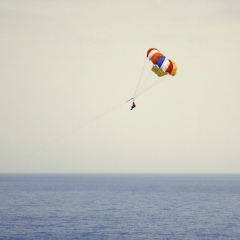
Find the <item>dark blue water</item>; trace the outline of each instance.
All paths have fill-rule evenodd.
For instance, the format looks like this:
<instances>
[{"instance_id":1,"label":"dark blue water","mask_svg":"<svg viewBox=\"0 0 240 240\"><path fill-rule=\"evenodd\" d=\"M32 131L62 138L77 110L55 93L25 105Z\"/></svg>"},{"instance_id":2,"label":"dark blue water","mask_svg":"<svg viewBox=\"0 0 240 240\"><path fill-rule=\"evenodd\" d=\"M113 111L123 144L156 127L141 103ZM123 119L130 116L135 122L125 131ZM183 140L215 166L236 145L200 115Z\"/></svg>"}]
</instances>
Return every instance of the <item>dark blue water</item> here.
<instances>
[{"instance_id":1,"label":"dark blue water","mask_svg":"<svg viewBox=\"0 0 240 240\"><path fill-rule=\"evenodd\" d=\"M21 175L1 174L0 179L0 239L84 239L89 240L114 239L145 240L164 239L175 240L179 239L188 240L202 239L217 240L240 240L240 175L132 175L128 174L118 175L100 175L96 174L90 175L66 175Z\"/></svg>"}]
</instances>

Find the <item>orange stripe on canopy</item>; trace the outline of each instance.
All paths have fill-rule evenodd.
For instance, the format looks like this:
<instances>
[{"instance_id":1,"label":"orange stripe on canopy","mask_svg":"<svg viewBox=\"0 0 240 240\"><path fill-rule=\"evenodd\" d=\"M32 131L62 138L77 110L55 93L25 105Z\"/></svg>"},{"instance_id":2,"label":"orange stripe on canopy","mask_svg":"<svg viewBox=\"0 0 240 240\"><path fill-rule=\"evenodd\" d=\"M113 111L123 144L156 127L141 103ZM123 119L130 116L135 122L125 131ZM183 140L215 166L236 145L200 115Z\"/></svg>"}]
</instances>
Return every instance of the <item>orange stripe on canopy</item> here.
<instances>
[{"instance_id":1,"label":"orange stripe on canopy","mask_svg":"<svg viewBox=\"0 0 240 240\"><path fill-rule=\"evenodd\" d=\"M153 62L154 65L155 63L160 56L161 56L163 55L159 52L158 52L154 54L150 60Z\"/></svg>"}]
</instances>

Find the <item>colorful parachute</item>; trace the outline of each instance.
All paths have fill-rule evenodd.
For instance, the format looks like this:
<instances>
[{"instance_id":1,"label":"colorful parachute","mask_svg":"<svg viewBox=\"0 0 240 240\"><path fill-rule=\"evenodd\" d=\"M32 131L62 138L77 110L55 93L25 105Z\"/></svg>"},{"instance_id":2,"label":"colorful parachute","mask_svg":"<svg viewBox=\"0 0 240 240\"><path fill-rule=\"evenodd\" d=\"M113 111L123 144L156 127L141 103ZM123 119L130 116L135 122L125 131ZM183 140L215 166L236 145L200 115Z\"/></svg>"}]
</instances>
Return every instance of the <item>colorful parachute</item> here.
<instances>
[{"instance_id":1,"label":"colorful parachute","mask_svg":"<svg viewBox=\"0 0 240 240\"><path fill-rule=\"evenodd\" d=\"M145 59L139 79L132 98L127 101L133 100L134 103L135 98L139 96L164 80L166 78L157 78L168 75L175 76L177 71L177 67L175 62L165 57L158 49L154 48L150 48L147 52L147 58L151 61L145 61L148 59ZM149 69L151 66L151 70L156 74L151 74L151 71L149 74ZM158 77L155 76L157 75Z\"/></svg>"},{"instance_id":2,"label":"colorful parachute","mask_svg":"<svg viewBox=\"0 0 240 240\"><path fill-rule=\"evenodd\" d=\"M172 76L175 76L177 69L176 63L173 61L166 58L160 51L155 48L150 48L147 52L147 56L149 60L151 60L153 64L152 71L160 77L161 77L168 74Z\"/></svg>"}]
</instances>

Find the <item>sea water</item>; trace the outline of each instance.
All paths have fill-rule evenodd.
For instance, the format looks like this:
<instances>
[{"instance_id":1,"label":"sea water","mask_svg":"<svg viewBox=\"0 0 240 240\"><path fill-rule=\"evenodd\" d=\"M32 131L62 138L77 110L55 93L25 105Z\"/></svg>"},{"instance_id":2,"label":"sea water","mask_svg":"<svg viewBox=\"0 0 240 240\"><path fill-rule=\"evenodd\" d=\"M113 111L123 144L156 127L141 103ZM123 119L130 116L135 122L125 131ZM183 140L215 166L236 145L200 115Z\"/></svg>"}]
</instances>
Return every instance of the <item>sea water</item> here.
<instances>
[{"instance_id":1,"label":"sea water","mask_svg":"<svg viewBox=\"0 0 240 240\"><path fill-rule=\"evenodd\" d=\"M143 174L10 174L0 174L0 238L5 240L12 239L50 239L123 240L152 240L157 239L182 240L216 240L240 240L240 175L209 175Z\"/></svg>"}]
</instances>

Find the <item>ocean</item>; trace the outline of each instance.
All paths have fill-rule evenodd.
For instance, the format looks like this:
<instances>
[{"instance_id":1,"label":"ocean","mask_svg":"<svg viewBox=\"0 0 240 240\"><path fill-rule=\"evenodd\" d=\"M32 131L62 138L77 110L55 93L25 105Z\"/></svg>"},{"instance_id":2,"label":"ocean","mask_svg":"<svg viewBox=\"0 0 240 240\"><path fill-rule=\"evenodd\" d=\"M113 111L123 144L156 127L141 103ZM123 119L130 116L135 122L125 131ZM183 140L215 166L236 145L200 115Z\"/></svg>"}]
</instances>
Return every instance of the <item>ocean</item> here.
<instances>
[{"instance_id":1,"label":"ocean","mask_svg":"<svg viewBox=\"0 0 240 240\"><path fill-rule=\"evenodd\" d=\"M0 239L6 240L11 239L27 240L38 239L54 239L113 240L207 240L240 240L240 175L214 174L0 174Z\"/></svg>"}]
</instances>

